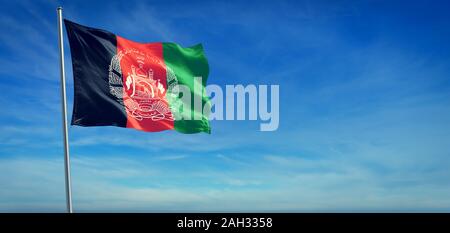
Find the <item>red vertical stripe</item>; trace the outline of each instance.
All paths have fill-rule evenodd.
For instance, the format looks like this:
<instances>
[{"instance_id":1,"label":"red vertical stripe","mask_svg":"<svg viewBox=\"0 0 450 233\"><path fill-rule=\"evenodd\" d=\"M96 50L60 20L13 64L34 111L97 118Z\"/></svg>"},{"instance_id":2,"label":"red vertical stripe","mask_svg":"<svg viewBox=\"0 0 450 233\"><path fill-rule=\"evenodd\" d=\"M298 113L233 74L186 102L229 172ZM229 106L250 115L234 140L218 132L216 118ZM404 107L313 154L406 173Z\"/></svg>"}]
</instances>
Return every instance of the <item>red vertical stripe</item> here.
<instances>
[{"instance_id":1,"label":"red vertical stripe","mask_svg":"<svg viewBox=\"0 0 450 233\"><path fill-rule=\"evenodd\" d=\"M124 102L127 112L127 127L145 131L160 131L174 128L174 124L172 115L169 109L169 104L164 96L167 89L166 78L166 68L163 57L163 50L162 43L149 43L143 44L131 41L117 36L117 53L123 55L120 62L123 79L123 94Z\"/></svg>"}]
</instances>

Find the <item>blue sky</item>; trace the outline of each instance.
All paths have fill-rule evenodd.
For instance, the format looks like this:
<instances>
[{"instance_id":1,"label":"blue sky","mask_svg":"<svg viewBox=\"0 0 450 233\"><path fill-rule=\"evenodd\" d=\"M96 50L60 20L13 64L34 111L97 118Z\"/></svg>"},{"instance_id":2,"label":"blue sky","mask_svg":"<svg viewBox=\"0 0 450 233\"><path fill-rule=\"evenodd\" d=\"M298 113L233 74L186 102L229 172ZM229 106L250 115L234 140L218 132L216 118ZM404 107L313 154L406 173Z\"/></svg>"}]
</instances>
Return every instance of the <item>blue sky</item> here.
<instances>
[{"instance_id":1,"label":"blue sky","mask_svg":"<svg viewBox=\"0 0 450 233\"><path fill-rule=\"evenodd\" d=\"M445 1L295 1L188 1L49 1L2 1L0 20L0 157L0 212L64 212L65 207L56 16L56 6L63 5L65 17L81 24L104 29L139 42L166 41L188 46L203 42L210 65L209 84L280 84L280 129L273 132L259 132L259 121L212 121L212 134L185 135L176 132L148 133L113 127L70 127L74 210L78 212L118 211L123 212L221 211L314 211L324 212L357 211L450 211L450 31L449 3ZM73 87L69 48L65 37L69 108L71 117Z\"/></svg>"}]
</instances>

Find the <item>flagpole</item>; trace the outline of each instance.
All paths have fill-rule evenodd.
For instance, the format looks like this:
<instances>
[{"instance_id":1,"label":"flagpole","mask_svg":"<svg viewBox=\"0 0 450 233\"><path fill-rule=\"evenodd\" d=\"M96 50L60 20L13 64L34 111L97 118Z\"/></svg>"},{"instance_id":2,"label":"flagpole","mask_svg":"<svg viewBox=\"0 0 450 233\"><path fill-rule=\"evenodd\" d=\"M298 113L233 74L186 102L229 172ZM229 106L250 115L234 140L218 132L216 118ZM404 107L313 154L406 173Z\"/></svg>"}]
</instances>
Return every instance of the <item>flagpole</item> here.
<instances>
[{"instance_id":1,"label":"flagpole","mask_svg":"<svg viewBox=\"0 0 450 233\"><path fill-rule=\"evenodd\" d=\"M58 25L58 34L59 44L60 66L61 89L62 105L62 115L63 129L64 151L65 177L66 200L67 208L67 213L73 213L72 204L71 182L70 171L70 167L69 144L68 137L67 114L66 91L65 79L64 58L63 30L62 22L63 24L62 15L62 7L57 7Z\"/></svg>"}]
</instances>

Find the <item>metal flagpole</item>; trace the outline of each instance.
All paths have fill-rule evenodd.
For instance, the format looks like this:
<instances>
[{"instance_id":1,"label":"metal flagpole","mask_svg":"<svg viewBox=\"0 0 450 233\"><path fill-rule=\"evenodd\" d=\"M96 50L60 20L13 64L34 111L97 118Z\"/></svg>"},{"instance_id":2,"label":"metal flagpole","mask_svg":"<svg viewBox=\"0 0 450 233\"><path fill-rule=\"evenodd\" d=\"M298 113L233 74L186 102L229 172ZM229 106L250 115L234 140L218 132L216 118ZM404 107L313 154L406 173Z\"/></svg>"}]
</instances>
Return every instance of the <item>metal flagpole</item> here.
<instances>
[{"instance_id":1,"label":"metal flagpole","mask_svg":"<svg viewBox=\"0 0 450 233\"><path fill-rule=\"evenodd\" d=\"M67 209L68 213L73 213L72 204L71 186L70 167L70 161L69 150L68 137L67 114L66 92L65 83L64 55L63 33L62 22L62 7L57 7L58 25L59 50L60 58L60 67L61 89L62 104L63 128L64 152L65 152L64 156L65 170L65 181Z\"/></svg>"}]
</instances>

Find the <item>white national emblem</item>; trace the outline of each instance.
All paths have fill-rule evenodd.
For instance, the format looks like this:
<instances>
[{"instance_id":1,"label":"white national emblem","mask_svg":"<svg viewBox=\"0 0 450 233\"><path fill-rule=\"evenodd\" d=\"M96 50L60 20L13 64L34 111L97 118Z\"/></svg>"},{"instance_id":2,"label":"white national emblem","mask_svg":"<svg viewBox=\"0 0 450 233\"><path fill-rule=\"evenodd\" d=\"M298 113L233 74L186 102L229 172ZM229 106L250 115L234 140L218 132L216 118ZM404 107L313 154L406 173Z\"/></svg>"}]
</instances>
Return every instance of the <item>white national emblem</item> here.
<instances>
[{"instance_id":1,"label":"white national emblem","mask_svg":"<svg viewBox=\"0 0 450 233\"><path fill-rule=\"evenodd\" d=\"M128 49L119 52L112 58L109 68L109 79L110 93L115 96L122 105L125 106L127 113L137 120L150 119L154 121L165 120L174 121L173 111L179 108L178 93L178 82L174 72L167 67L154 57L134 49ZM159 80L155 80L153 76L153 69L145 67L145 61L150 61L154 64L158 64L166 68L167 91ZM131 65L131 73L123 74L120 63L123 57L131 55L137 61L138 66ZM173 103L170 109L168 101ZM125 79L125 85L122 84Z\"/></svg>"}]
</instances>

